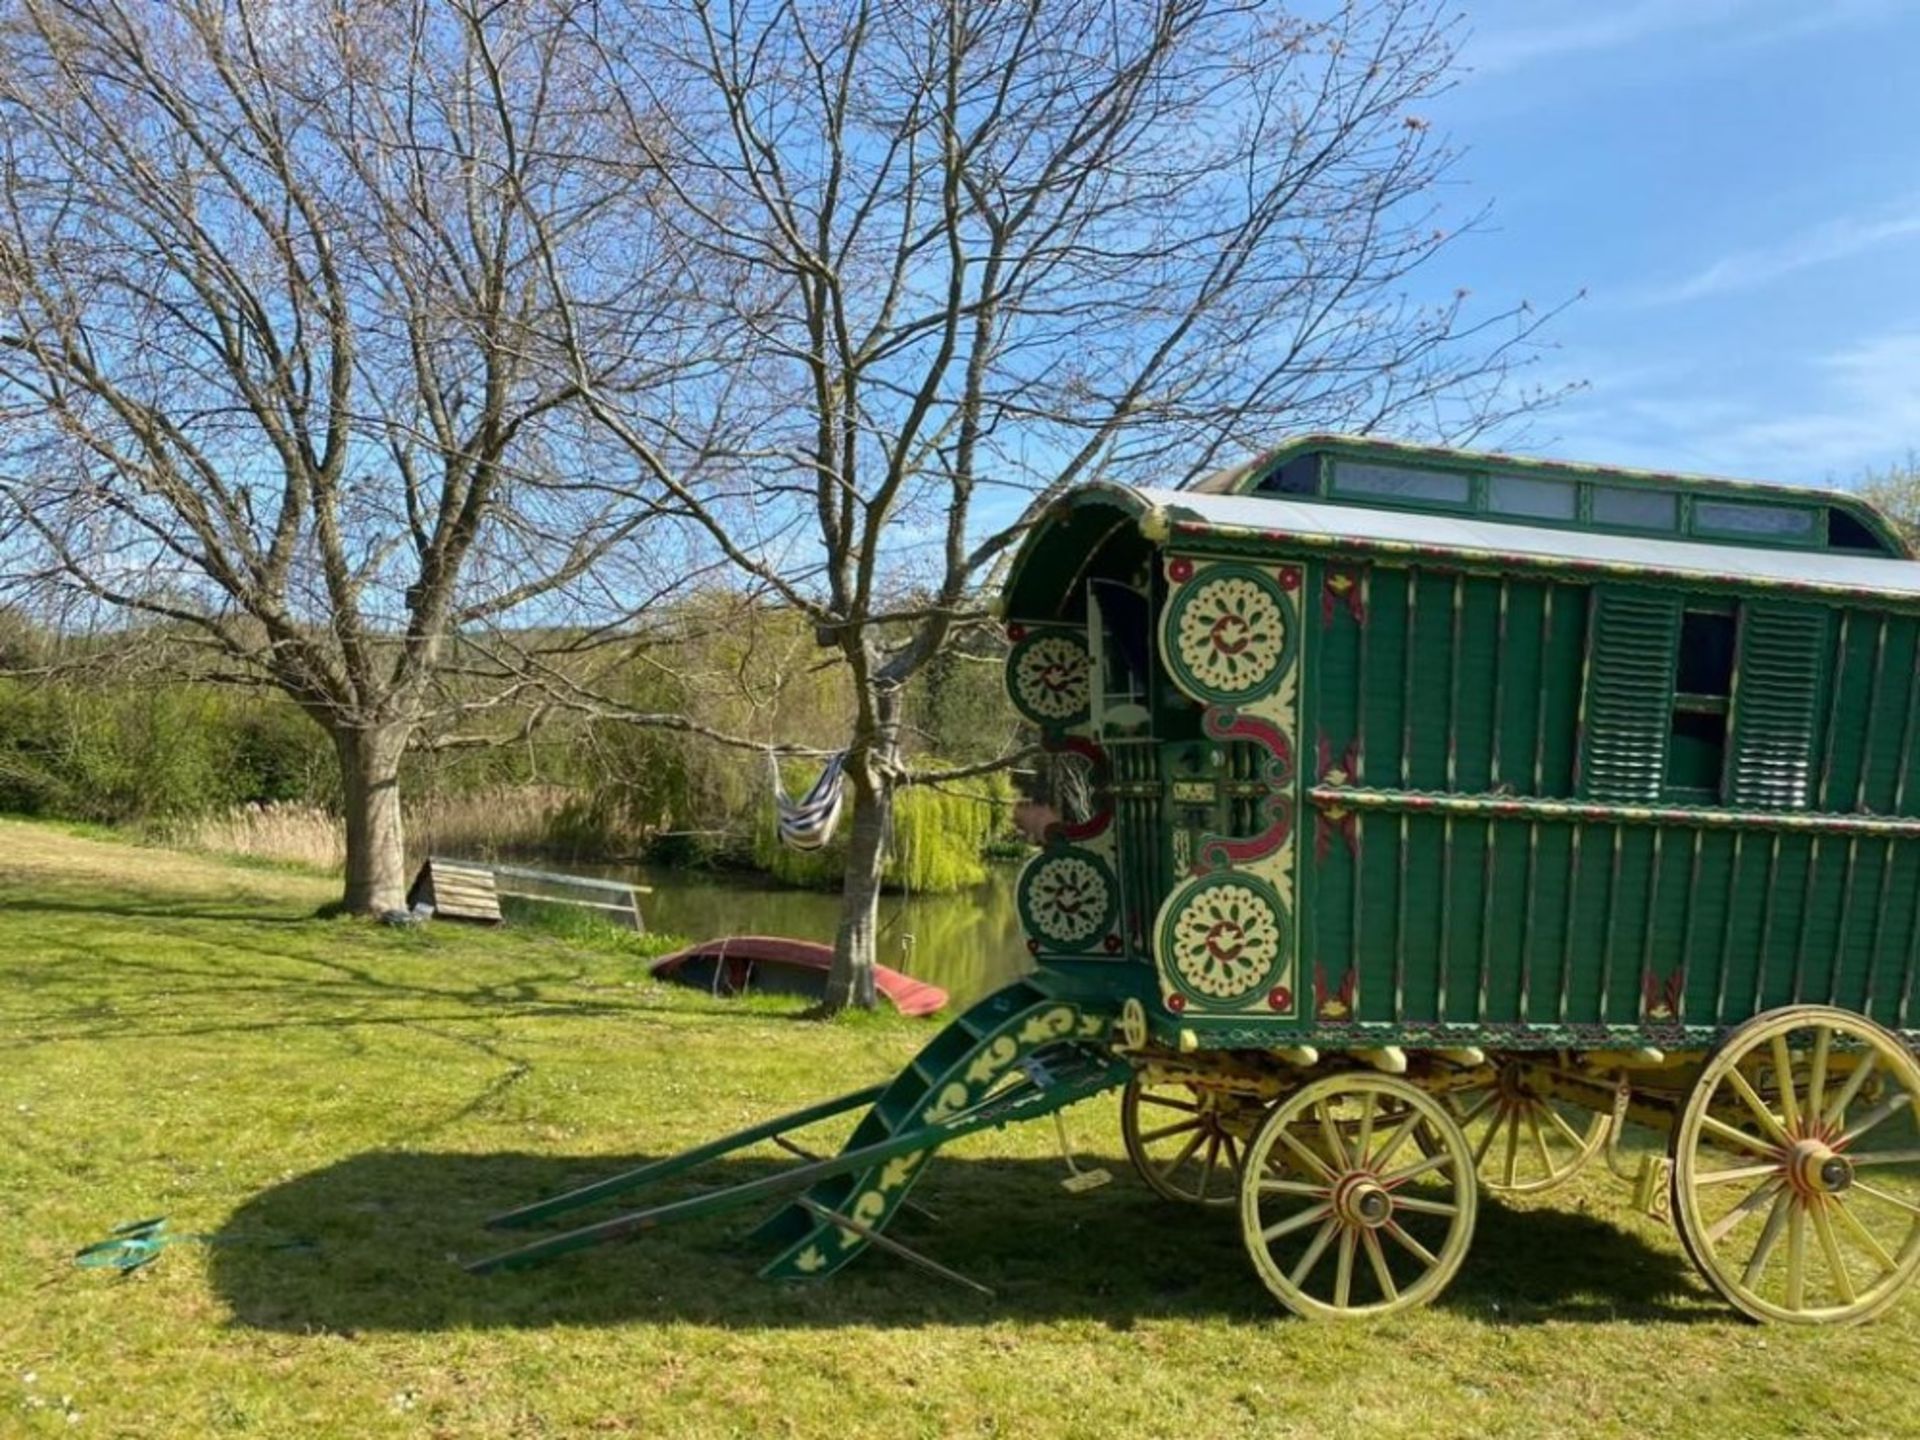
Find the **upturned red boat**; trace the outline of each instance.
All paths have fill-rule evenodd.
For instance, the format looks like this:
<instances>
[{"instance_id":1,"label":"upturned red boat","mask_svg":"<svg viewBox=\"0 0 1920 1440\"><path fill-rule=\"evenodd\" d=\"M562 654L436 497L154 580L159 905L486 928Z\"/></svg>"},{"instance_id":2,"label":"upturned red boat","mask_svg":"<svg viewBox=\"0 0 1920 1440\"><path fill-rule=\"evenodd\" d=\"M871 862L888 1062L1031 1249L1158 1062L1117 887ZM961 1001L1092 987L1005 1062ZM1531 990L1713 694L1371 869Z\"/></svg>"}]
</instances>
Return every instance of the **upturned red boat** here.
<instances>
[{"instance_id":1,"label":"upturned red boat","mask_svg":"<svg viewBox=\"0 0 1920 1440\"><path fill-rule=\"evenodd\" d=\"M830 946L810 941L774 936L749 935L715 938L658 958L649 968L653 977L724 995L750 993L794 995L817 999L823 997L833 952ZM912 978L883 965L875 965L875 988L902 1016L930 1016L947 1005L950 996L944 989Z\"/></svg>"}]
</instances>

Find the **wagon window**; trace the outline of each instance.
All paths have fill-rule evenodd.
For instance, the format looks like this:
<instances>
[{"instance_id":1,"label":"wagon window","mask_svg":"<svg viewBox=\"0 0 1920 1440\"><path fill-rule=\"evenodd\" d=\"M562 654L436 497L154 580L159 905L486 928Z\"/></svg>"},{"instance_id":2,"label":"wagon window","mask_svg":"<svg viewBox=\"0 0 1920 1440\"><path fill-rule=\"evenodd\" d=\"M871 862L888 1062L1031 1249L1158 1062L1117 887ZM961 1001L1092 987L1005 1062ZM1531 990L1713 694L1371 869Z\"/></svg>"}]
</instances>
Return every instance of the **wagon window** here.
<instances>
[{"instance_id":1,"label":"wagon window","mask_svg":"<svg viewBox=\"0 0 1920 1440\"><path fill-rule=\"evenodd\" d=\"M1488 508L1492 513L1545 519L1571 521L1577 517L1577 487L1571 482L1516 475L1494 474L1488 483Z\"/></svg>"},{"instance_id":2,"label":"wagon window","mask_svg":"<svg viewBox=\"0 0 1920 1440\"><path fill-rule=\"evenodd\" d=\"M1809 508L1733 501L1712 501L1700 499L1694 502L1694 527L1700 534L1782 542L1809 542L1815 537L1816 512Z\"/></svg>"},{"instance_id":3,"label":"wagon window","mask_svg":"<svg viewBox=\"0 0 1920 1440\"><path fill-rule=\"evenodd\" d=\"M1374 464L1340 462L1335 469L1335 494L1405 500L1459 508L1470 507L1472 500L1472 477L1466 473Z\"/></svg>"},{"instance_id":4,"label":"wagon window","mask_svg":"<svg viewBox=\"0 0 1920 1440\"><path fill-rule=\"evenodd\" d=\"M1689 610L1683 615L1676 661L1673 706L1665 778L1665 798L1675 801L1710 804L1719 802L1724 768L1735 655L1735 619L1732 614Z\"/></svg>"},{"instance_id":5,"label":"wagon window","mask_svg":"<svg viewBox=\"0 0 1920 1440\"><path fill-rule=\"evenodd\" d=\"M1644 530L1674 531L1678 523L1677 497L1669 493L1622 486L1595 485L1592 489L1591 503L1593 520L1603 525Z\"/></svg>"}]
</instances>

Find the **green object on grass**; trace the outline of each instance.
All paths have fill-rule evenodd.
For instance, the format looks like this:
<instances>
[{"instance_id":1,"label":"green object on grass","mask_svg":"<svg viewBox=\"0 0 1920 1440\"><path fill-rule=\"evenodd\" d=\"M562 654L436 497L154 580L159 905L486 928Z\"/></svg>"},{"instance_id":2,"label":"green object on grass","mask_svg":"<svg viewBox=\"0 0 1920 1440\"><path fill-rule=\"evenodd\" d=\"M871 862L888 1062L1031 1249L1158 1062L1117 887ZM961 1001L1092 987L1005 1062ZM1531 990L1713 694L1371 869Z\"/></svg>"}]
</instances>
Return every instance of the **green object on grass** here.
<instances>
[{"instance_id":1,"label":"green object on grass","mask_svg":"<svg viewBox=\"0 0 1920 1440\"><path fill-rule=\"evenodd\" d=\"M126 1275L153 1262L167 1246L178 1244L220 1244L244 1242L257 1238L243 1235L223 1235L168 1231L166 1216L156 1216L123 1224L110 1230L108 1238L83 1247L74 1253L74 1263L83 1268L110 1268ZM272 1250L311 1250L316 1248L310 1240L260 1240Z\"/></svg>"}]
</instances>

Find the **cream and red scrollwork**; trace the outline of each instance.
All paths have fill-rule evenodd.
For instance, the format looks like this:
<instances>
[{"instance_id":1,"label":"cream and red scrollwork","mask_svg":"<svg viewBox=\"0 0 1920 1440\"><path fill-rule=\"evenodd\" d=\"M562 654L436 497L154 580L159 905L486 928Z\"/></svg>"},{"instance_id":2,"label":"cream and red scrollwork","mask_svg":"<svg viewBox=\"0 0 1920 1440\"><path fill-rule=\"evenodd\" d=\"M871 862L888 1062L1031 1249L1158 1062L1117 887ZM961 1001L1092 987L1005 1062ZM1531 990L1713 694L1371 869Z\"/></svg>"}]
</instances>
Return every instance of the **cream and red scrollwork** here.
<instances>
[{"instance_id":1,"label":"cream and red scrollwork","mask_svg":"<svg viewBox=\"0 0 1920 1440\"><path fill-rule=\"evenodd\" d=\"M1205 708L1202 724L1210 740L1251 743L1259 755L1259 828L1247 834L1201 835L1192 847L1190 873L1163 902L1152 929L1163 1003L1170 1012L1189 1017L1293 1011L1295 1001L1296 911L1297 704L1301 647L1299 598L1303 577L1300 565L1265 566L1176 555L1167 562L1168 597L1161 619L1161 653L1177 687Z\"/></svg>"}]
</instances>

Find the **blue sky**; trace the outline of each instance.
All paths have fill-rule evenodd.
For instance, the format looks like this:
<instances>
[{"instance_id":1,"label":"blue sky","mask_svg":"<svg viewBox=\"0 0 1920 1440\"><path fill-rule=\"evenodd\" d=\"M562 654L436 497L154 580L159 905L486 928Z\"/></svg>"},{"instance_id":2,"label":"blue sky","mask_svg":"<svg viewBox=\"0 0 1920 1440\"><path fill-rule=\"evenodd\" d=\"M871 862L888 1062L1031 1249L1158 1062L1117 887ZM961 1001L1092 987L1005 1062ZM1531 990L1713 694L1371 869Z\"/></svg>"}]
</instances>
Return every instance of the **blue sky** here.
<instances>
[{"instance_id":1,"label":"blue sky","mask_svg":"<svg viewBox=\"0 0 1920 1440\"><path fill-rule=\"evenodd\" d=\"M1920 449L1920 4L1912 0L1487 0L1466 8L1460 85L1431 115L1463 151L1450 204L1494 203L1488 225L1438 264L1431 278L1467 285L1487 303L1523 297L1542 305L1587 292L1553 327L1558 348L1537 367L1539 379L1584 380L1591 387L1533 423L1521 449L1568 458L1806 483L1850 482Z\"/></svg>"}]
</instances>

